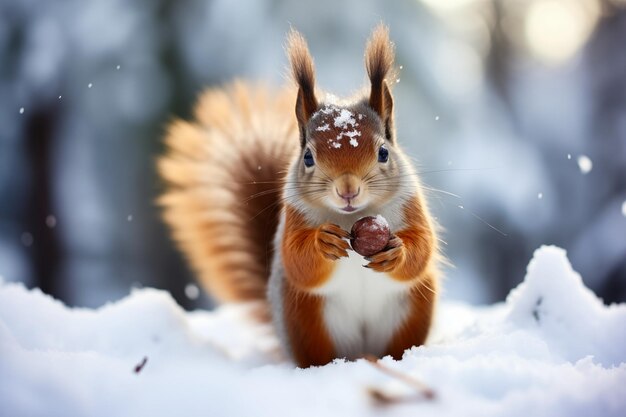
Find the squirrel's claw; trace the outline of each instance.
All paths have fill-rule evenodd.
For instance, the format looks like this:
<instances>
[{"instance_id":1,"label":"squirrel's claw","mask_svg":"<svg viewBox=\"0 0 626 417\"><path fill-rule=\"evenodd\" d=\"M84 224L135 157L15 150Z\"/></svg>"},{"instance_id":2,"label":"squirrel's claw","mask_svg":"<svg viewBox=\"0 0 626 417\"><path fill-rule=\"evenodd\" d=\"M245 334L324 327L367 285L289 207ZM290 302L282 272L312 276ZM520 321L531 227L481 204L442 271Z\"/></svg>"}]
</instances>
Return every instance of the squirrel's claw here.
<instances>
[{"instance_id":1,"label":"squirrel's claw","mask_svg":"<svg viewBox=\"0 0 626 417\"><path fill-rule=\"evenodd\" d=\"M349 233L345 231L338 226L333 224L328 223L319 226L318 243L319 247L324 257L333 261L343 257L348 257L348 251L350 248L349 244L345 239L349 237Z\"/></svg>"},{"instance_id":2,"label":"squirrel's claw","mask_svg":"<svg viewBox=\"0 0 626 417\"><path fill-rule=\"evenodd\" d=\"M402 260L404 255L404 248L401 239L395 236L389 241L389 244L380 252L365 259L369 261L367 267L379 272L390 272L394 270Z\"/></svg>"},{"instance_id":3,"label":"squirrel's claw","mask_svg":"<svg viewBox=\"0 0 626 417\"><path fill-rule=\"evenodd\" d=\"M321 232L333 235L341 239L349 239L350 237L350 233L344 230L339 226L335 224L329 223L324 223L326 224L322 224L319 228L320 232Z\"/></svg>"}]
</instances>

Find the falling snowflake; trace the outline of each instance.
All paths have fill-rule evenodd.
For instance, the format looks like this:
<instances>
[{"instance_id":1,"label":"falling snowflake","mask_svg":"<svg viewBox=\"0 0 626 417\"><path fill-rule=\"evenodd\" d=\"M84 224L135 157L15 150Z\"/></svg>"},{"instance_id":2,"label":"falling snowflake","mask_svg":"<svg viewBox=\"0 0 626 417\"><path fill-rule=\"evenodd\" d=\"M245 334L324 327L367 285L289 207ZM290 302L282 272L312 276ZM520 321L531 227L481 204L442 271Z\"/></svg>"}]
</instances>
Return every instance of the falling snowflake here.
<instances>
[{"instance_id":1,"label":"falling snowflake","mask_svg":"<svg viewBox=\"0 0 626 417\"><path fill-rule=\"evenodd\" d=\"M192 300L196 300L199 296L200 295L200 291L197 285L191 283L186 285L184 290L187 297L188 298Z\"/></svg>"},{"instance_id":2,"label":"falling snowflake","mask_svg":"<svg viewBox=\"0 0 626 417\"><path fill-rule=\"evenodd\" d=\"M48 228L53 228L56 226L57 222L57 221L56 217L52 215L48 215L46 218L45 222Z\"/></svg>"},{"instance_id":3,"label":"falling snowflake","mask_svg":"<svg viewBox=\"0 0 626 417\"><path fill-rule=\"evenodd\" d=\"M21 241L24 246L29 247L33 245L34 239L32 234L28 232L24 232L21 236Z\"/></svg>"},{"instance_id":4,"label":"falling snowflake","mask_svg":"<svg viewBox=\"0 0 626 417\"><path fill-rule=\"evenodd\" d=\"M578 157L577 162L580 170L582 174L586 174L590 172L591 171L593 167L593 163L590 158L585 155L582 155Z\"/></svg>"}]
</instances>

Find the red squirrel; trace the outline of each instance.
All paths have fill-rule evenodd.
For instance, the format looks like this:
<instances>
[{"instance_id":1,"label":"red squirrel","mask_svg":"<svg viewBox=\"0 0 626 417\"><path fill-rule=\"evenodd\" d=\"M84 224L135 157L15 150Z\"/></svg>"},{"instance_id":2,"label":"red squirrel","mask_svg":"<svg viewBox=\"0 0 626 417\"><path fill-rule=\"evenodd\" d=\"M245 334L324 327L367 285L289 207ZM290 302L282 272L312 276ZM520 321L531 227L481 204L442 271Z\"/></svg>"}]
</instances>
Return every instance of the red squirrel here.
<instances>
[{"instance_id":1,"label":"red squirrel","mask_svg":"<svg viewBox=\"0 0 626 417\"><path fill-rule=\"evenodd\" d=\"M386 27L381 24L374 30L366 46L365 63L370 85L366 93L345 102L316 91L313 61L304 38L293 29L289 35L287 49L297 90L288 88L278 91L239 82L222 89L211 89L202 96L196 108L196 122L174 121L169 127L166 142L170 150L159 162L160 172L169 185L161 200L166 221L206 288L219 301L263 300L267 305L285 351L299 367L323 365L337 358L355 359L365 355L401 357L406 348L422 345L427 338L438 292L438 249L435 223L428 210L416 172L397 142L393 112L393 99L388 80L393 70L394 50ZM352 250L348 241L352 225L361 217L381 215L388 221L392 237L382 250L366 259Z\"/></svg>"}]
</instances>

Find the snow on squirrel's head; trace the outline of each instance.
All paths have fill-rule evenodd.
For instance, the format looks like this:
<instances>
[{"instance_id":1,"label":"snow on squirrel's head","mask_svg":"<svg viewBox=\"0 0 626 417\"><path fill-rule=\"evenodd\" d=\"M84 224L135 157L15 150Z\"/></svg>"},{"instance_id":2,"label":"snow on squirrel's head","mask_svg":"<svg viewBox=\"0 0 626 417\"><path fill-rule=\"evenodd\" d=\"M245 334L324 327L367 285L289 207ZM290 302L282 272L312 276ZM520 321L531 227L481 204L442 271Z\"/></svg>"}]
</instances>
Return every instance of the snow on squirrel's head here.
<instances>
[{"instance_id":1,"label":"snow on squirrel's head","mask_svg":"<svg viewBox=\"0 0 626 417\"><path fill-rule=\"evenodd\" d=\"M315 207L324 207L340 213L355 213L367 207L378 207L400 194L404 184L411 181L414 176L408 162L397 146L393 121L393 99L386 79L391 75L394 59L394 50L387 27L381 24L376 27L368 41L365 52L365 64L370 83L366 94L361 93L357 98L343 101L327 93L321 102L315 90L314 65L306 42L301 34L294 30L289 33L287 49L292 69L292 75L298 87L295 112L299 127L301 148L300 157L291 170L288 185L304 204Z\"/></svg>"}]
</instances>

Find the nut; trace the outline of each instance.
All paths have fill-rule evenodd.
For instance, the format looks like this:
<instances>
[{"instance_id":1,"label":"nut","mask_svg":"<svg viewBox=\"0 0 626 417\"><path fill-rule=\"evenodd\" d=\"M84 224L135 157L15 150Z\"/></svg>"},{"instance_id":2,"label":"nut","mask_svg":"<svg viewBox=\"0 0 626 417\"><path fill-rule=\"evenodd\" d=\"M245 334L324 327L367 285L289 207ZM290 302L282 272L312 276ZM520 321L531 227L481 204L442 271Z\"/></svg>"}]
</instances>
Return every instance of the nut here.
<instances>
[{"instance_id":1,"label":"nut","mask_svg":"<svg viewBox=\"0 0 626 417\"><path fill-rule=\"evenodd\" d=\"M364 217L355 222L351 230L351 245L355 252L363 256L371 256L383 250L387 245L391 237L389 225L384 217L379 216L370 216Z\"/></svg>"}]
</instances>

